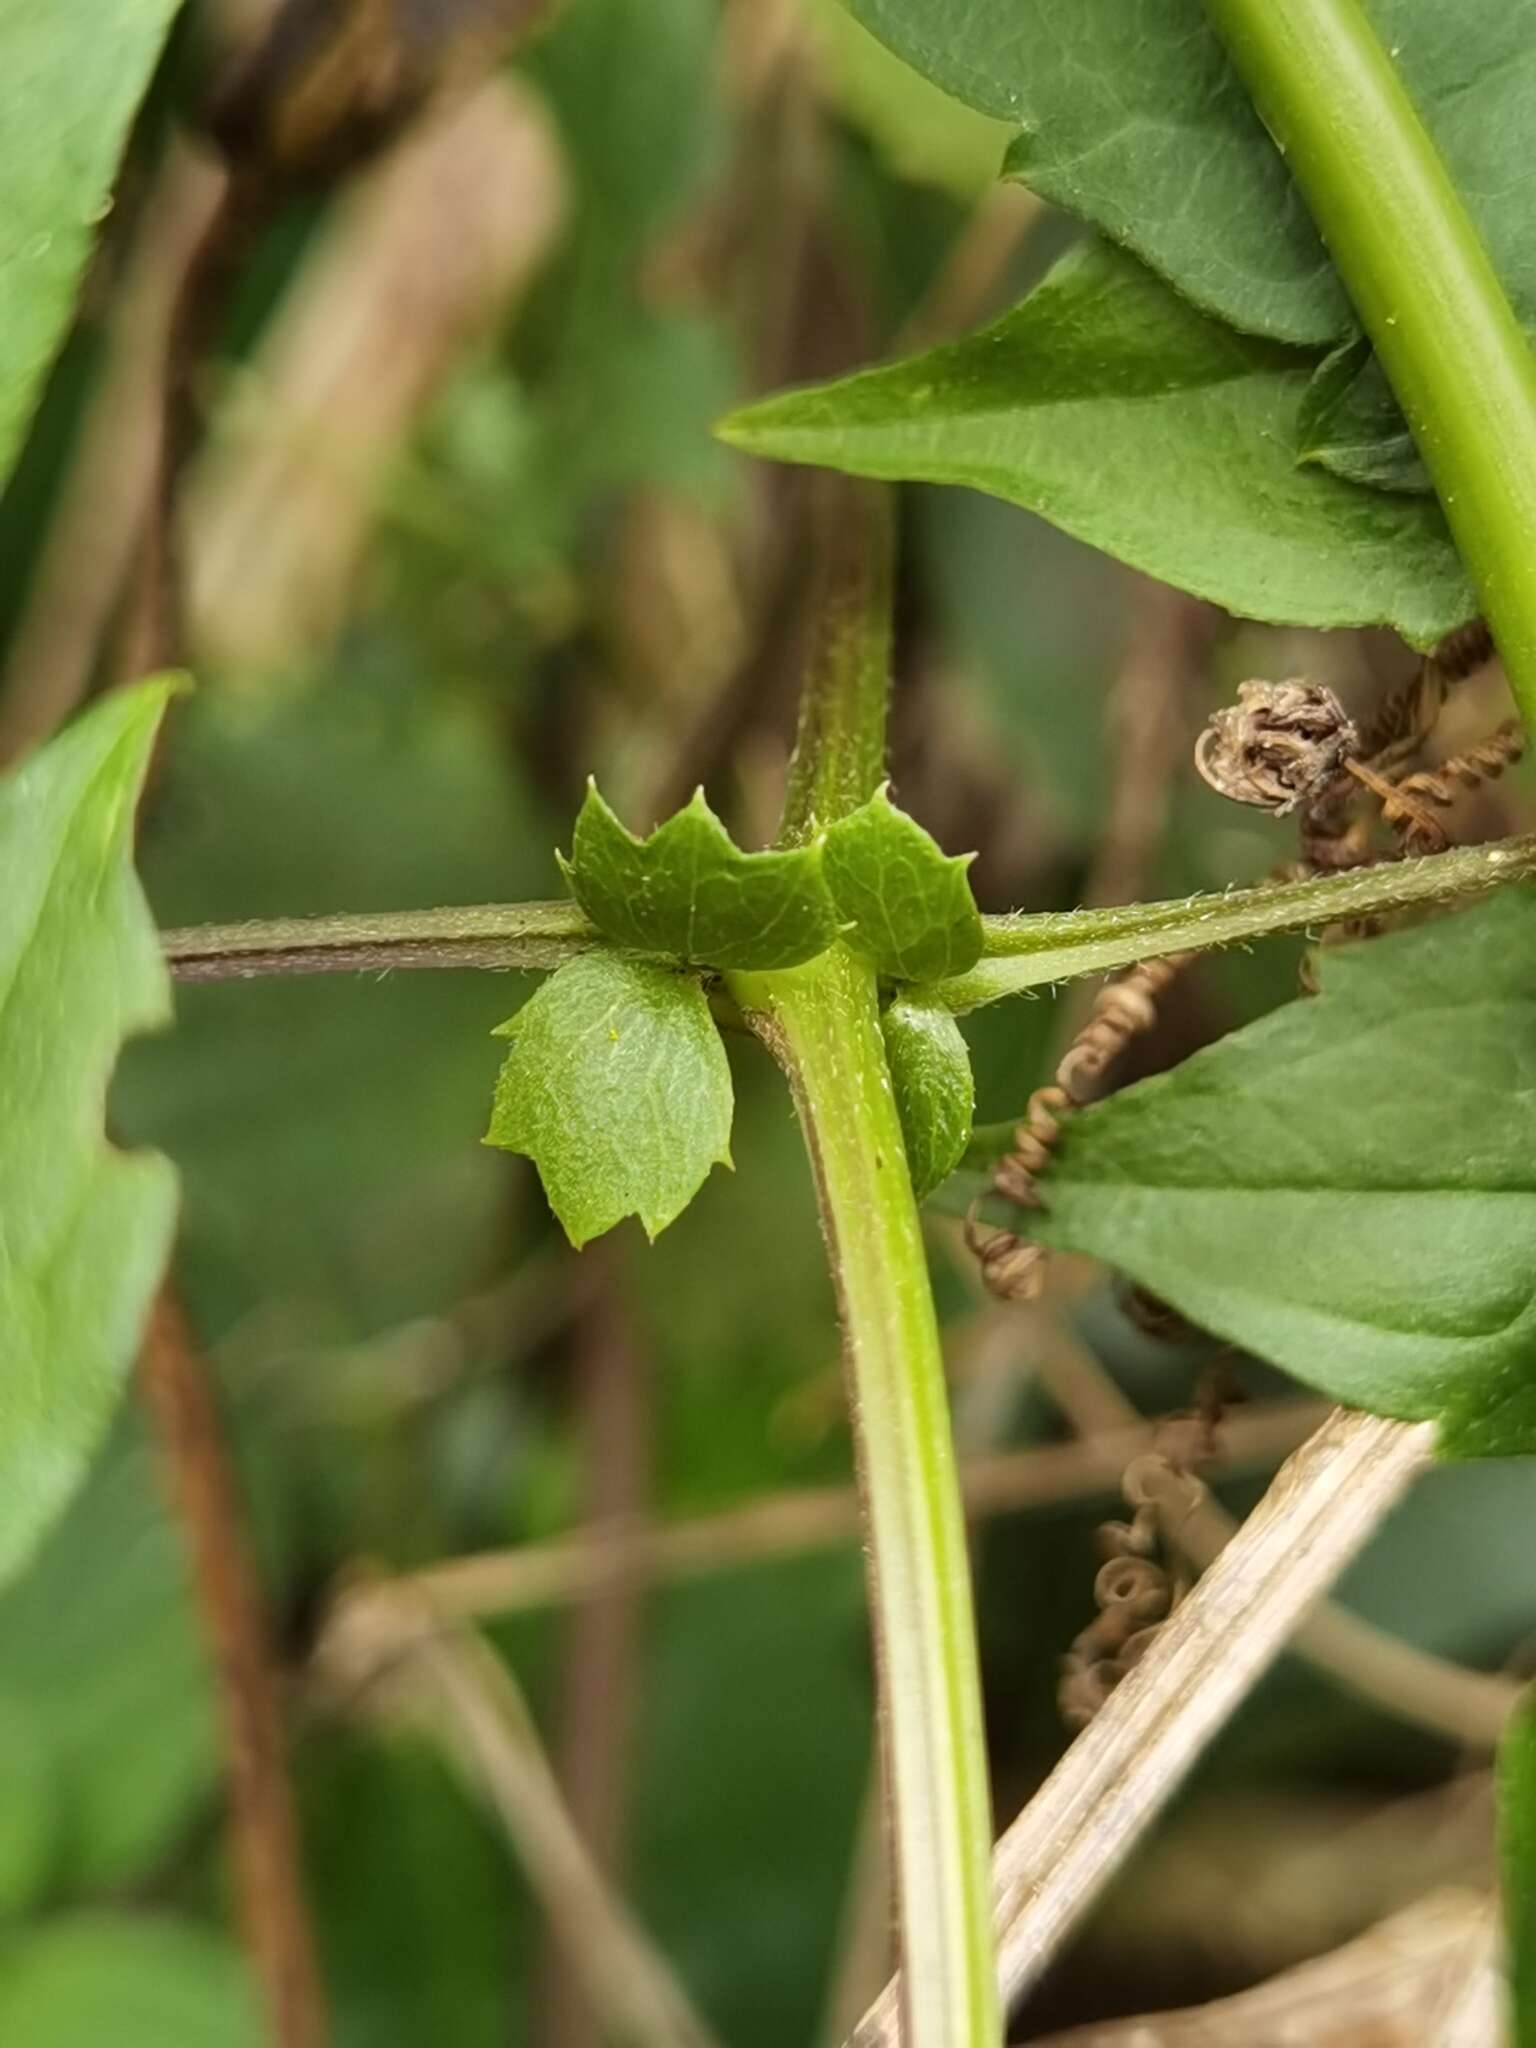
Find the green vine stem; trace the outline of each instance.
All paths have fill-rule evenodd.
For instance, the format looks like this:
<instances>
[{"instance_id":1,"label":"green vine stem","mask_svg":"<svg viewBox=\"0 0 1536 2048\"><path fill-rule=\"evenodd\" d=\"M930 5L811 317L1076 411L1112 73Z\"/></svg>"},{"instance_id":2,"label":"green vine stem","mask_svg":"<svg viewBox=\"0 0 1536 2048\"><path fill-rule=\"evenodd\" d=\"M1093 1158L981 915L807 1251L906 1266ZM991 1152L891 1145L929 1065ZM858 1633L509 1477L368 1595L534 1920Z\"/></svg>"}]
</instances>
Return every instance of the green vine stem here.
<instances>
[{"instance_id":1,"label":"green vine stem","mask_svg":"<svg viewBox=\"0 0 1536 2048\"><path fill-rule=\"evenodd\" d=\"M923 1239L881 1034L878 990L873 969L840 943L800 968L727 977L730 992L789 1078L809 1153L842 1320L853 1426L869 1542L872 1612L901 1929L906 2048L997 2048L1002 2035L992 1918L990 1803L970 1576L940 1341ZM889 669L891 532L889 502L884 491L840 480L823 490L818 634L806 678L781 840L800 844L871 797L883 776Z\"/></svg>"},{"instance_id":2,"label":"green vine stem","mask_svg":"<svg viewBox=\"0 0 1536 2048\"><path fill-rule=\"evenodd\" d=\"M907 2043L913 2048L994 2048L1001 2036L991 1919L991 1822L967 1553L939 1337L922 1238L883 1048L874 973L839 945L806 966L771 975L732 977L732 990L789 1077L810 1153L842 1316L869 1542L875 1628L901 1911Z\"/></svg>"},{"instance_id":3,"label":"green vine stem","mask_svg":"<svg viewBox=\"0 0 1536 2048\"><path fill-rule=\"evenodd\" d=\"M1536 730L1536 364L1481 239L1387 52L1358 0L1205 0L1206 9L1294 174L1412 428L1501 654L1525 724Z\"/></svg>"},{"instance_id":4,"label":"green vine stem","mask_svg":"<svg viewBox=\"0 0 1536 2048\"><path fill-rule=\"evenodd\" d=\"M1040 986L1103 972L1169 952L1219 946L1419 905L1448 904L1536 874L1536 836L1527 836L1290 883L1268 883L1186 898L1056 913L1016 913L984 918L985 956L969 973L935 985L930 997L957 1013ZM459 968L548 971L605 942L573 903L551 902L266 920L166 930L162 950L177 981L238 980L287 975Z\"/></svg>"}]
</instances>

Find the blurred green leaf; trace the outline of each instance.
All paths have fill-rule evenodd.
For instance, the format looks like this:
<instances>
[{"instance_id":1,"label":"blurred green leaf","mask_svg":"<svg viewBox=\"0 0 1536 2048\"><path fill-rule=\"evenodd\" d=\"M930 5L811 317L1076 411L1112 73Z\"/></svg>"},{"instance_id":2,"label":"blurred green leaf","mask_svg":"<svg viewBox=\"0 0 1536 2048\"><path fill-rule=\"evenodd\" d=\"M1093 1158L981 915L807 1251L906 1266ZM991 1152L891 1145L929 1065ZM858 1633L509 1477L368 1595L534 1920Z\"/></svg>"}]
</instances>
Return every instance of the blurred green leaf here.
<instances>
[{"instance_id":1,"label":"blurred green leaf","mask_svg":"<svg viewBox=\"0 0 1536 2048\"><path fill-rule=\"evenodd\" d=\"M1302 460L1317 463L1349 481L1381 489L1428 494L1434 487L1392 389L1369 342L1361 336L1340 346L1321 362L1303 398L1297 428Z\"/></svg>"},{"instance_id":2,"label":"blurred green leaf","mask_svg":"<svg viewBox=\"0 0 1536 2048\"><path fill-rule=\"evenodd\" d=\"M176 1201L176 1177L163 1157L118 1155L103 1144L101 1102L124 1037L167 1020L170 985L131 861L134 808L170 684L157 681L113 694L0 784L0 1133L0 1330L6 1332L0 1382L0 1577L15 1571L78 1483L106 1427L169 1251Z\"/></svg>"},{"instance_id":3,"label":"blurred green leaf","mask_svg":"<svg viewBox=\"0 0 1536 2048\"><path fill-rule=\"evenodd\" d=\"M592 954L566 963L498 1033L514 1041L498 1082L488 1142L534 1159L551 1206L578 1248L634 1213L653 1239L687 1206L715 1163L729 1165L732 1092L729 1065L699 980L636 960Z\"/></svg>"},{"instance_id":4,"label":"blurred green leaf","mask_svg":"<svg viewBox=\"0 0 1536 2048\"><path fill-rule=\"evenodd\" d=\"M225 1940L164 1917L85 1914L13 1937L0 1951L0 2039L19 2048L188 2048L258 2048L262 2035L240 1957Z\"/></svg>"},{"instance_id":5,"label":"blurred green leaf","mask_svg":"<svg viewBox=\"0 0 1536 2048\"><path fill-rule=\"evenodd\" d=\"M1203 316L1127 255L1098 242L1068 255L1029 298L996 324L958 344L826 385L773 397L730 416L720 431L747 452L879 478L970 485L1027 507L1134 567L1249 617L1315 626L1391 623L1415 644L1429 644L1473 613L1472 595L1435 502L1359 489L1314 466L1301 467L1295 420L1313 366L1312 357L1234 333Z\"/></svg>"},{"instance_id":6,"label":"blurred green leaf","mask_svg":"<svg viewBox=\"0 0 1536 2048\"><path fill-rule=\"evenodd\" d=\"M1012 120L1024 129L1009 167L1043 196L1089 219L1151 263L1197 304L1248 331L1310 344L1340 338L1355 326L1350 304L1284 164L1207 21L1201 0L845 0L856 17L929 78L986 113ZM1536 75L1528 64L1529 17L1505 0L1371 0L1370 18L1391 51L1522 312L1536 315L1536 221L1530 156L1521 143L1536 108Z\"/></svg>"},{"instance_id":7,"label":"blurred green leaf","mask_svg":"<svg viewBox=\"0 0 1536 2048\"><path fill-rule=\"evenodd\" d=\"M974 1109L974 1086L968 1048L959 1027L950 1012L900 998L882 1012L882 1031L914 1192L921 1201L953 1172L966 1148Z\"/></svg>"},{"instance_id":8,"label":"blurred green leaf","mask_svg":"<svg viewBox=\"0 0 1536 2048\"><path fill-rule=\"evenodd\" d=\"M631 1858L635 1903L722 2040L737 2048L768 2048L813 2041L837 1940L873 1726L871 1674L859 1559L852 1546L840 1555L798 1558L667 1588L657 1597L646 1670L635 1843Z\"/></svg>"},{"instance_id":9,"label":"blurred green leaf","mask_svg":"<svg viewBox=\"0 0 1536 2048\"><path fill-rule=\"evenodd\" d=\"M628 831L591 783L575 829L567 876L578 902L601 931L624 946L717 968L769 970L797 965L825 950L835 935L837 921L822 875L820 854L813 848L746 853L737 848L699 790L689 804L642 839Z\"/></svg>"},{"instance_id":10,"label":"blurred green leaf","mask_svg":"<svg viewBox=\"0 0 1536 2048\"><path fill-rule=\"evenodd\" d=\"M166 1850L215 1782L217 1767L208 1675L189 1609L180 1537L160 1501L160 1478L136 1421L122 1431L28 1568L0 1597L0 1865L18 1855L17 1831L31 1835L40 1817L31 1810L40 1800L49 1821L45 1859L34 1870L38 1888L16 1903L34 1904L49 1891L77 1895L124 1883ZM9 1739L13 1721L30 1730L14 1748Z\"/></svg>"},{"instance_id":11,"label":"blurred green leaf","mask_svg":"<svg viewBox=\"0 0 1536 2048\"><path fill-rule=\"evenodd\" d=\"M7 1920L35 1905L46 1894L53 1877L61 1827L62 1788L56 1783L50 1746L40 1719L6 1692L0 1692L0 1921Z\"/></svg>"},{"instance_id":12,"label":"blurred green leaf","mask_svg":"<svg viewBox=\"0 0 1536 2048\"><path fill-rule=\"evenodd\" d=\"M1513 2019L1512 2048L1529 2048L1536 2039L1536 1703L1528 1696L1506 1731L1498 1756L1498 1778L1504 1919Z\"/></svg>"},{"instance_id":13,"label":"blurred green leaf","mask_svg":"<svg viewBox=\"0 0 1536 2048\"><path fill-rule=\"evenodd\" d=\"M95 231L110 208L112 186L131 119L148 83L180 0L118 0L105 12L94 0L7 0L0 8L0 59L4 112L0 122L0 187L6 195L0 222L0 473L8 470L51 361L67 326Z\"/></svg>"},{"instance_id":14,"label":"blurred green leaf","mask_svg":"<svg viewBox=\"0 0 1536 2048\"><path fill-rule=\"evenodd\" d=\"M507 2048L513 1949L537 1935L536 1915L526 1910L504 1840L467 1795L444 1757L408 1734L365 1734L333 1726L310 1737L301 1762L312 1899L320 1931L326 1979L336 2003L336 2040L344 2048L418 2048L437 2041L447 2048Z\"/></svg>"},{"instance_id":15,"label":"blurred green leaf","mask_svg":"<svg viewBox=\"0 0 1536 2048\"><path fill-rule=\"evenodd\" d=\"M903 981L929 981L964 972L980 958L983 942L981 919L966 875L974 855L948 856L916 821L895 807L883 789L860 808L833 824L825 835L823 857L827 884L849 944L873 961L879 974Z\"/></svg>"},{"instance_id":16,"label":"blurred green leaf","mask_svg":"<svg viewBox=\"0 0 1536 2048\"><path fill-rule=\"evenodd\" d=\"M1044 1241L1106 1258L1210 1331L1249 1348L1338 1399L1382 1413L1439 1421L1441 1449L1456 1456L1536 1451L1536 1307L1531 1286L1536 1207L1530 1165L1536 1141L1536 893L1527 884L1421 928L1323 955L1323 990L1219 1041L1169 1073L1134 1086L1072 1120L1047 1185L1047 1210L1030 1226Z\"/></svg>"}]
</instances>

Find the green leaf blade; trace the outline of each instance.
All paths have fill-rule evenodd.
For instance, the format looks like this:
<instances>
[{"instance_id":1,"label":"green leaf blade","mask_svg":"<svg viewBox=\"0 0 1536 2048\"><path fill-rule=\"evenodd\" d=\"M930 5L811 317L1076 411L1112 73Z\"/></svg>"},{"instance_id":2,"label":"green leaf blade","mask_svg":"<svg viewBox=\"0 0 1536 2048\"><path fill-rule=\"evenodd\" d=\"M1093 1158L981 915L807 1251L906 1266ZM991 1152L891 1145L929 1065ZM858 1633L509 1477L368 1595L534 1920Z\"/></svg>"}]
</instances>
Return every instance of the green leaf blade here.
<instances>
[{"instance_id":1,"label":"green leaf blade","mask_svg":"<svg viewBox=\"0 0 1536 2048\"><path fill-rule=\"evenodd\" d=\"M737 848L701 793L643 840L624 827L593 784L578 818L567 875L581 908L608 937L634 950L724 970L767 971L798 965L825 950L835 936L836 922L815 849L807 847L748 854Z\"/></svg>"},{"instance_id":2,"label":"green leaf blade","mask_svg":"<svg viewBox=\"0 0 1536 2048\"><path fill-rule=\"evenodd\" d=\"M45 376L64 332L97 227L108 207L117 164L134 113L150 77L180 0L117 0L106 9L93 0L13 0L0 11L0 183L7 200L0 222L0 472L9 468Z\"/></svg>"},{"instance_id":3,"label":"green leaf blade","mask_svg":"<svg viewBox=\"0 0 1536 2048\"><path fill-rule=\"evenodd\" d=\"M514 1042L499 1079L487 1142L533 1159L555 1214L577 1248L634 1214L652 1239L685 1209L715 1164L729 1165L733 1091L726 1055L699 981L645 961L586 954L560 968L500 1032Z\"/></svg>"},{"instance_id":4,"label":"green leaf blade","mask_svg":"<svg viewBox=\"0 0 1536 2048\"><path fill-rule=\"evenodd\" d=\"M199 1925L141 1913L79 1912L59 1917L9 1942L0 1963L0 2038L38 2048L83 2048L92 2041L110 2040L119 2048L159 2048L174 2041L181 2048L256 2048L262 2033L246 1966L237 1950Z\"/></svg>"},{"instance_id":5,"label":"green leaf blade","mask_svg":"<svg viewBox=\"0 0 1536 2048\"><path fill-rule=\"evenodd\" d=\"M1044 1241L1105 1257L1215 1333L1246 1346L1342 1401L1404 1418L1437 1420L1442 1449L1455 1457L1506 1454L1536 1449L1536 936L1536 893L1526 884L1432 925L1324 956L1323 994L1285 1008L1073 1120L1047 1186L1047 1209L1031 1226Z\"/></svg>"},{"instance_id":6,"label":"green leaf blade","mask_svg":"<svg viewBox=\"0 0 1536 2048\"><path fill-rule=\"evenodd\" d=\"M0 1386L0 1578L14 1571L65 1503L104 1431L168 1255L177 1203L175 1172L159 1155L122 1155L103 1144L102 1103L123 1038L169 1020L169 984L152 923L129 861L134 808L170 683L151 683L111 695L0 786L0 1047L0 1323L7 1334Z\"/></svg>"},{"instance_id":7,"label":"green leaf blade","mask_svg":"<svg viewBox=\"0 0 1536 2048\"><path fill-rule=\"evenodd\" d=\"M731 416L719 431L748 453L836 468L877 479L966 485L1023 506L1130 565L1246 617L1322 628L1388 623L1417 645L1429 645L1474 613L1471 589L1434 500L1361 488L1304 461L1297 420L1314 367L1313 356L1236 334L1205 317L1124 253L1097 242L1066 257L1019 307L969 339L902 362L763 401Z\"/></svg>"},{"instance_id":8,"label":"green leaf blade","mask_svg":"<svg viewBox=\"0 0 1536 2048\"><path fill-rule=\"evenodd\" d=\"M957 1024L947 1010L900 998L882 1012L881 1027L914 1193L919 1202L941 1185L959 1164L969 1140L974 1109L974 1083L968 1048Z\"/></svg>"},{"instance_id":9,"label":"green leaf blade","mask_svg":"<svg viewBox=\"0 0 1536 2048\"><path fill-rule=\"evenodd\" d=\"M1192 301L1242 331L1309 345L1343 339L1355 325L1348 299L1285 166L1208 23L1201 0L845 0L855 17L930 80L988 114L1013 120L1027 131L1009 158L1014 175L1132 249ZM1536 165L1522 143L1536 109L1529 8L1502 0L1371 0L1368 10L1491 248L1522 317L1536 315Z\"/></svg>"},{"instance_id":10,"label":"green leaf blade","mask_svg":"<svg viewBox=\"0 0 1536 2048\"><path fill-rule=\"evenodd\" d=\"M826 881L849 944L872 960L881 976L907 982L935 981L966 972L980 957L984 941L981 921L967 877L971 856L946 856L922 826L892 805L885 790L829 829L822 844Z\"/></svg>"}]
</instances>

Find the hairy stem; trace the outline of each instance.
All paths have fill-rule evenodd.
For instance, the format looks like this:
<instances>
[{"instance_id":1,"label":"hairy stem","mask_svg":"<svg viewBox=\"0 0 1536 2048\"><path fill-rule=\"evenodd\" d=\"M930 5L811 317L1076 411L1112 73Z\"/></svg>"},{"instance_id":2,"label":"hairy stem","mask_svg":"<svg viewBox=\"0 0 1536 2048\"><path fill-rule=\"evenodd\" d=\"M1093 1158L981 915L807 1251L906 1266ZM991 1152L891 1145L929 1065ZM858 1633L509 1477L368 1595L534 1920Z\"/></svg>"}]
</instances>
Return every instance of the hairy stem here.
<instances>
[{"instance_id":1,"label":"hairy stem","mask_svg":"<svg viewBox=\"0 0 1536 2048\"><path fill-rule=\"evenodd\" d=\"M1210 947L1418 905L1454 902L1536 874L1536 834L1293 883L1269 884L1174 900L1043 914L1015 913L984 918L985 955L977 967L930 990L933 998L957 1013L1044 984L1067 981L1176 951ZM539 902L250 921L166 930L162 947L175 980L188 982L415 969L553 970L576 955L607 943L572 902Z\"/></svg>"},{"instance_id":2,"label":"hairy stem","mask_svg":"<svg viewBox=\"0 0 1536 2048\"><path fill-rule=\"evenodd\" d=\"M802 968L726 977L729 992L788 1075L811 1160L840 1312L868 1540L872 1613L900 1924L905 2048L996 2048L1002 2036L989 1904L991 1816L968 1558L935 1305L881 1031L874 971L840 943ZM823 497L821 580L780 842L802 845L870 799L884 774L891 635L892 521L886 492L838 478Z\"/></svg>"},{"instance_id":3,"label":"hairy stem","mask_svg":"<svg viewBox=\"0 0 1536 2048\"><path fill-rule=\"evenodd\" d=\"M990 1812L968 1564L938 1331L922 1238L881 1039L874 973L840 946L804 967L770 975L733 977L733 991L790 1078L810 1152L842 1315L870 1546L874 1619L894 1826L908 2048L995 2048L1001 2033L990 1927Z\"/></svg>"},{"instance_id":4,"label":"hairy stem","mask_svg":"<svg viewBox=\"0 0 1536 2048\"><path fill-rule=\"evenodd\" d=\"M1033 915L1017 914L984 919L985 954L975 968L930 990L930 997L959 1014L1007 995L1188 950L1208 948L1395 910L1465 900L1536 873L1536 835L1287 883L1270 883L1177 900Z\"/></svg>"},{"instance_id":5,"label":"hairy stem","mask_svg":"<svg viewBox=\"0 0 1536 2048\"><path fill-rule=\"evenodd\" d=\"M1411 426L1494 635L1527 726L1536 724L1536 364L1479 234L1360 0L1206 0L1206 6L1305 197Z\"/></svg>"},{"instance_id":6,"label":"hairy stem","mask_svg":"<svg viewBox=\"0 0 1536 2048\"><path fill-rule=\"evenodd\" d=\"M780 833L781 845L807 844L825 827L865 803L883 779L890 662L892 583L892 511L885 488L838 477L823 479L819 526L822 551L812 647L799 709L798 727Z\"/></svg>"},{"instance_id":7,"label":"hairy stem","mask_svg":"<svg viewBox=\"0 0 1536 2048\"><path fill-rule=\"evenodd\" d=\"M162 934L163 951L175 979L185 981L248 979L280 975L464 967L547 971L601 942L596 932L574 902L547 902L251 921L169 930Z\"/></svg>"}]
</instances>

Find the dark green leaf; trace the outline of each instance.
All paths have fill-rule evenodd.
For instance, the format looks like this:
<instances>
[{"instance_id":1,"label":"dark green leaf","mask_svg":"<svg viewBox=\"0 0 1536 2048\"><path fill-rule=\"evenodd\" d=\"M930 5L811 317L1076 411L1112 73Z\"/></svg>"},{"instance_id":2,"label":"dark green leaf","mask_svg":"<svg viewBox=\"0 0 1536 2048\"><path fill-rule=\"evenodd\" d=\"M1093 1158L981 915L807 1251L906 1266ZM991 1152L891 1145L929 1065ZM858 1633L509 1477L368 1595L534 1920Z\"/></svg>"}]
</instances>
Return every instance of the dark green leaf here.
<instances>
[{"instance_id":1,"label":"dark green leaf","mask_svg":"<svg viewBox=\"0 0 1536 2048\"><path fill-rule=\"evenodd\" d=\"M1341 338L1354 326L1347 298L1284 165L1207 22L1201 0L846 0L854 14L921 72L982 111L1012 119L1025 129L1010 167L1044 196L1089 219L1142 256L1196 302L1248 331L1306 343ZM1536 106L1536 71L1529 62L1531 9L1502 0L1368 0L1367 12L1391 48L1523 314L1536 314L1536 164L1524 144Z\"/></svg>"},{"instance_id":2,"label":"dark green leaf","mask_svg":"<svg viewBox=\"0 0 1536 2048\"><path fill-rule=\"evenodd\" d=\"M1511 2041L1518 2048L1528 2048L1536 2038L1536 1704L1529 1696L1506 1730L1499 1754L1498 1775L1504 1918L1514 2025Z\"/></svg>"},{"instance_id":3,"label":"dark green leaf","mask_svg":"<svg viewBox=\"0 0 1536 2048\"><path fill-rule=\"evenodd\" d=\"M1266 1357L1341 1400L1387 1414L1439 1421L1442 1447L1455 1456L1536 1451L1536 891L1525 885L1415 930L1323 954L1323 993L1292 1004L1073 1120L1047 1184L1047 1210L1032 1226L1044 1240L1110 1260L1203 1326Z\"/></svg>"},{"instance_id":4,"label":"dark green leaf","mask_svg":"<svg viewBox=\"0 0 1536 2048\"><path fill-rule=\"evenodd\" d=\"M8 470L48 367L63 336L96 228L105 215L125 135L180 0L116 0L104 9L97 0L14 0L0 12L0 65L5 111L0 127L0 189L6 194L0 228L0 470Z\"/></svg>"},{"instance_id":5,"label":"dark green leaf","mask_svg":"<svg viewBox=\"0 0 1536 2048\"><path fill-rule=\"evenodd\" d=\"M745 854L737 848L699 791L689 805L641 840L620 822L594 786L590 787L576 826L568 879L580 905L607 936L637 950L723 969L770 970L798 964L825 950L835 936L836 921L815 848Z\"/></svg>"},{"instance_id":6,"label":"dark green leaf","mask_svg":"<svg viewBox=\"0 0 1536 2048\"><path fill-rule=\"evenodd\" d=\"M1427 645L1473 613L1471 592L1434 501L1363 490L1301 460L1295 420L1314 364L1308 355L1243 337L1204 317L1125 254L1095 243L1067 257L1029 298L994 326L954 346L750 407L725 422L725 437L750 452L881 478L970 485L1019 504L1138 568L1246 616L1321 627L1385 622Z\"/></svg>"},{"instance_id":7,"label":"dark green leaf","mask_svg":"<svg viewBox=\"0 0 1536 2048\"><path fill-rule=\"evenodd\" d=\"M112 1152L103 1142L102 1101L124 1037L164 1022L170 1012L168 979L130 858L135 801L170 685L159 681L113 694L0 785L0 1322L0 1578L15 1570L73 1491L101 1437L136 1349L147 1305L166 1263L176 1206L176 1177L163 1157Z\"/></svg>"},{"instance_id":8,"label":"dark green leaf","mask_svg":"<svg viewBox=\"0 0 1536 2048\"><path fill-rule=\"evenodd\" d=\"M592 954L570 962L547 981L500 1033L514 1041L499 1080L487 1142L531 1157L538 1167L550 1204L578 1247L633 1213L653 1238L686 1207L714 1164L728 1164L733 1091L726 1055L698 979L639 961Z\"/></svg>"},{"instance_id":9,"label":"dark green leaf","mask_svg":"<svg viewBox=\"0 0 1536 2048\"><path fill-rule=\"evenodd\" d=\"M823 852L826 881L848 942L871 959L882 976L905 981L928 981L963 972L980 958L983 941L981 921L966 874L973 856L946 856L920 824L894 807L884 790L827 831Z\"/></svg>"},{"instance_id":10,"label":"dark green leaf","mask_svg":"<svg viewBox=\"0 0 1536 2048\"><path fill-rule=\"evenodd\" d=\"M974 1088L969 1053L963 1036L951 1013L910 1000L898 998L882 1014L882 1030L914 1192L921 1201L953 1172L967 1146L974 1109Z\"/></svg>"},{"instance_id":11,"label":"dark green leaf","mask_svg":"<svg viewBox=\"0 0 1536 2048\"><path fill-rule=\"evenodd\" d=\"M1363 337L1344 344L1321 362L1304 396L1297 419L1302 461L1315 462L1348 481L1388 490L1427 494L1434 488L1403 415L1373 349Z\"/></svg>"},{"instance_id":12,"label":"dark green leaf","mask_svg":"<svg viewBox=\"0 0 1536 2048\"><path fill-rule=\"evenodd\" d=\"M0 1955L0 2040L22 2048L152 2048L256 2048L262 2036L241 1958L228 1943L196 1927L153 1915L80 1914L17 1937Z\"/></svg>"}]
</instances>

